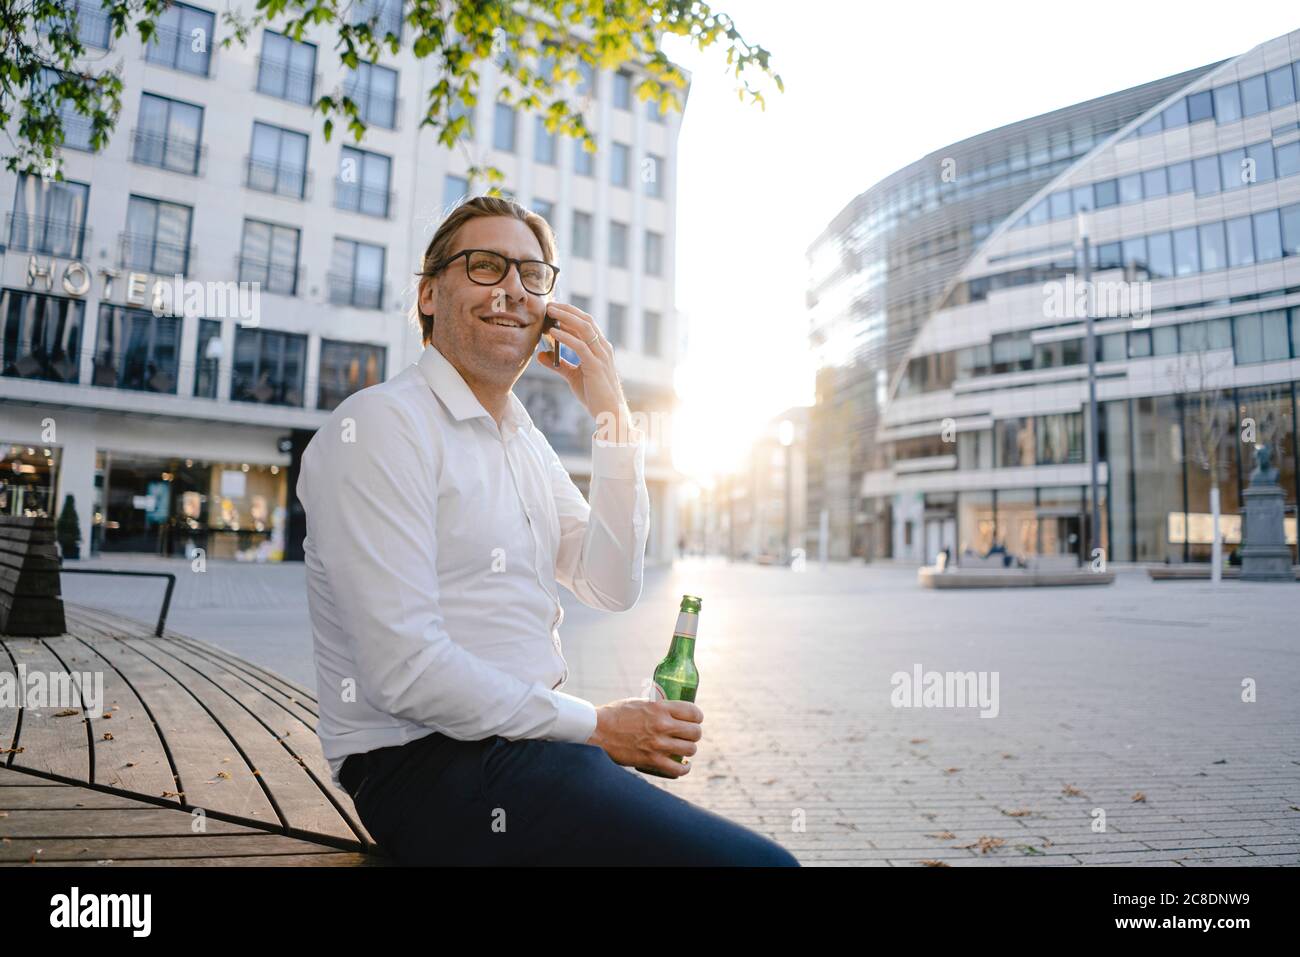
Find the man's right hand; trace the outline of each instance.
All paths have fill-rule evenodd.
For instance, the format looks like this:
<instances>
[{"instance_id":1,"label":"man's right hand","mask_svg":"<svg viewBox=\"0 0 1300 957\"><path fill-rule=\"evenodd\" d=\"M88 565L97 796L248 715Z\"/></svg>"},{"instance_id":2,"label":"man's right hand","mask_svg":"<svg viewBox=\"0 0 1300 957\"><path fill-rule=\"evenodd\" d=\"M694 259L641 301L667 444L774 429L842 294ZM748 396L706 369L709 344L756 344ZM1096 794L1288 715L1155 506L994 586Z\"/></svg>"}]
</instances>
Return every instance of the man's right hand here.
<instances>
[{"instance_id":1,"label":"man's right hand","mask_svg":"<svg viewBox=\"0 0 1300 957\"><path fill-rule=\"evenodd\" d=\"M671 777L681 777L690 771L690 763L674 761L669 755L691 756L697 752L696 742L702 738L703 711L692 702L665 700L650 701L639 698L628 698L597 707L597 727L586 743L603 748L614 762L620 765L656 769Z\"/></svg>"}]
</instances>

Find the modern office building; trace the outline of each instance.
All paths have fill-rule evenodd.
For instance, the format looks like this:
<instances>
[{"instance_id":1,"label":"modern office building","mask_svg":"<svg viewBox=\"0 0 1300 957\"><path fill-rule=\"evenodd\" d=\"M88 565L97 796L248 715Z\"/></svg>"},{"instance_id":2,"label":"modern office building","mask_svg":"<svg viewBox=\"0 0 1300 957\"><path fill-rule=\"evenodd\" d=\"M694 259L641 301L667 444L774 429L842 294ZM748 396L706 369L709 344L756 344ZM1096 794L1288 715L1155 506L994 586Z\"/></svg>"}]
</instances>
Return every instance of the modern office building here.
<instances>
[{"instance_id":1,"label":"modern office building","mask_svg":"<svg viewBox=\"0 0 1300 957\"><path fill-rule=\"evenodd\" d=\"M472 164L501 168L509 194L548 217L558 233L562 271L556 294L596 315L613 342L632 410L659 414L647 460L652 510L650 561L672 555L676 474L667 448L677 338L673 291L676 153L680 114L660 114L634 97L635 70L586 72L580 88L600 148L593 154L497 101L503 78L497 64L484 64L470 143L449 152L421 122L437 66L413 56L409 34L401 54L346 68L327 29L309 30L300 43L267 28L225 50L217 9L174 2L158 21L158 37L146 46L133 34L114 41L99 0L69 0L92 65L123 64L123 110L108 145L92 152L88 119L67 110L62 181L0 172L0 203L8 203L0 256L0 511L51 515L72 495L82 526L82 551L133 551L255 560L300 559L304 524L294 497L297 456L344 396L395 375L419 356L421 338L410 315L421 256L443 214L471 190L465 174ZM591 422L563 383L534 367L515 388L584 491L589 480ZM339 124L327 142L311 104L330 90L351 94L369 128L360 144ZM399 0L370 0L351 7L356 18L378 17L379 32L410 33Z\"/></svg>"},{"instance_id":2,"label":"modern office building","mask_svg":"<svg viewBox=\"0 0 1300 957\"><path fill-rule=\"evenodd\" d=\"M866 512L887 518L888 555L927 563L946 546L959 558L1002 544L1014 555L1071 554L1087 560L1099 546L1112 561L1181 562L1208 560L1213 534L1210 488L1219 486L1225 555L1241 544L1243 499L1259 444L1268 446L1286 497L1285 533L1295 553L1297 496L1296 393L1300 364L1300 30L1190 76L1104 137L1027 196L963 262L889 374L887 403L876 427L877 458L857 489ZM1095 319L1099 534L1089 534L1090 430L1085 308ZM1083 236L1090 246L1091 296L1083 296Z\"/></svg>"},{"instance_id":3,"label":"modern office building","mask_svg":"<svg viewBox=\"0 0 1300 957\"><path fill-rule=\"evenodd\" d=\"M882 558L892 554L892 525L887 496L862 497L864 475L883 466L875 437L893 373L958 272L1001 223L1035 193L1068 170L1122 128L1214 67L1208 66L1028 119L943 147L885 178L850 202L809 247L807 303L810 339L819 367L809 433L807 538L810 555L818 551L822 527L826 528L829 558Z\"/></svg>"}]
</instances>

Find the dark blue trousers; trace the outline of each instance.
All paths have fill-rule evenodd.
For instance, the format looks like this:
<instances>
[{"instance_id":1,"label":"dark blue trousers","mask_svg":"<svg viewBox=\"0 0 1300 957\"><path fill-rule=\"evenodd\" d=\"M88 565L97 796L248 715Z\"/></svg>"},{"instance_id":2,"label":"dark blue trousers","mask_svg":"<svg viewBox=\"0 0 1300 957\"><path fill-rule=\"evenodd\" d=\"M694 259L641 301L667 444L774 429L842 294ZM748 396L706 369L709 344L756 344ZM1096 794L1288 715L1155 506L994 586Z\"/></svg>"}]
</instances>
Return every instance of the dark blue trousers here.
<instances>
[{"instance_id":1,"label":"dark blue trousers","mask_svg":"<svg viewBox=\"0 0 1300 957\"><path fill-rule=\"evenodd\" d=\"M590 745L530 739L513 741L497 736L478 741L460 741L435 733L407 744L349 756L340 775L362 821L377 843L399 863L417 865L566 865L799 866L794 857L775 842L654 785L640 773L615 764L602 748Z\"/></svg>"}]
</instances>

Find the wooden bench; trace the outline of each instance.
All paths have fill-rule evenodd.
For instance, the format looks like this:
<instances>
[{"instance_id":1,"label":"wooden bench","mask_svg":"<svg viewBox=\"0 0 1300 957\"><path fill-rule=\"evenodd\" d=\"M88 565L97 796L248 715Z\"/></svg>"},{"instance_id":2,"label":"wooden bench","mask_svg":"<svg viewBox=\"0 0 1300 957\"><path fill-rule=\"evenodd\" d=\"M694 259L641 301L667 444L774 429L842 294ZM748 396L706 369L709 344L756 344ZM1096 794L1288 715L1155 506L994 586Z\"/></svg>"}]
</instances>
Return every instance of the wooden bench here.
<instances>
[{"instance_id":1,"label":"wooden bench","mask_svg":"<svg viewBox=\"0 0 1300 957\"><path fill-rule=\"evenodd\" d=\"M0 707L0 864L106 862L113 864L389 864L360 822L348 794L334 786L315 731L318 711L316 696L302 687L219 648L169 631L159 638L143 623L68 603L66 634L47 638L0 637L0 682L50 673L102 675L103 708L87 710L96 685L79 688L78 700L39 707Z\"/></svg>"}]
</instances>

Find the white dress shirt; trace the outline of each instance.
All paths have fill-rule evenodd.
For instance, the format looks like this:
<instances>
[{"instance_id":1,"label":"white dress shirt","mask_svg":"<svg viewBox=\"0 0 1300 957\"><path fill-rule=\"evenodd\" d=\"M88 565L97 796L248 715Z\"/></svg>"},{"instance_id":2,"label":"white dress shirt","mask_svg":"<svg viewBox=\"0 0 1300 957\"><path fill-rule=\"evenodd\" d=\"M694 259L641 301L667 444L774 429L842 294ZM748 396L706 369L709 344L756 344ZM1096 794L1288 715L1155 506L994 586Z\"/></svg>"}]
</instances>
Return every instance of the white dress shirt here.
<instances>
[{"instance_id":1,"label":"white dress shirt","mask_svg":"<svg viewBox=\"0 0 1300 957\"><path fill-rule=\"evenodd\" d=\"M346 397L307 445L296 490L306 512L305 560L320 709L317 730L335 782L346 755L409 742L437 731L459 740L478 740L492 736L586 742L596 727L594 705L558 690L569 676L557 630L564 616L557 592L561 583L588 606L613 611L630 609L640 596L650 507L644 476L644 437L637 432L626 445L593 439L590 505L574 485L555 452L512 391L500 429L447 358L428 345L418 361L388 381Z\"/></svg>"}]
</instances>

